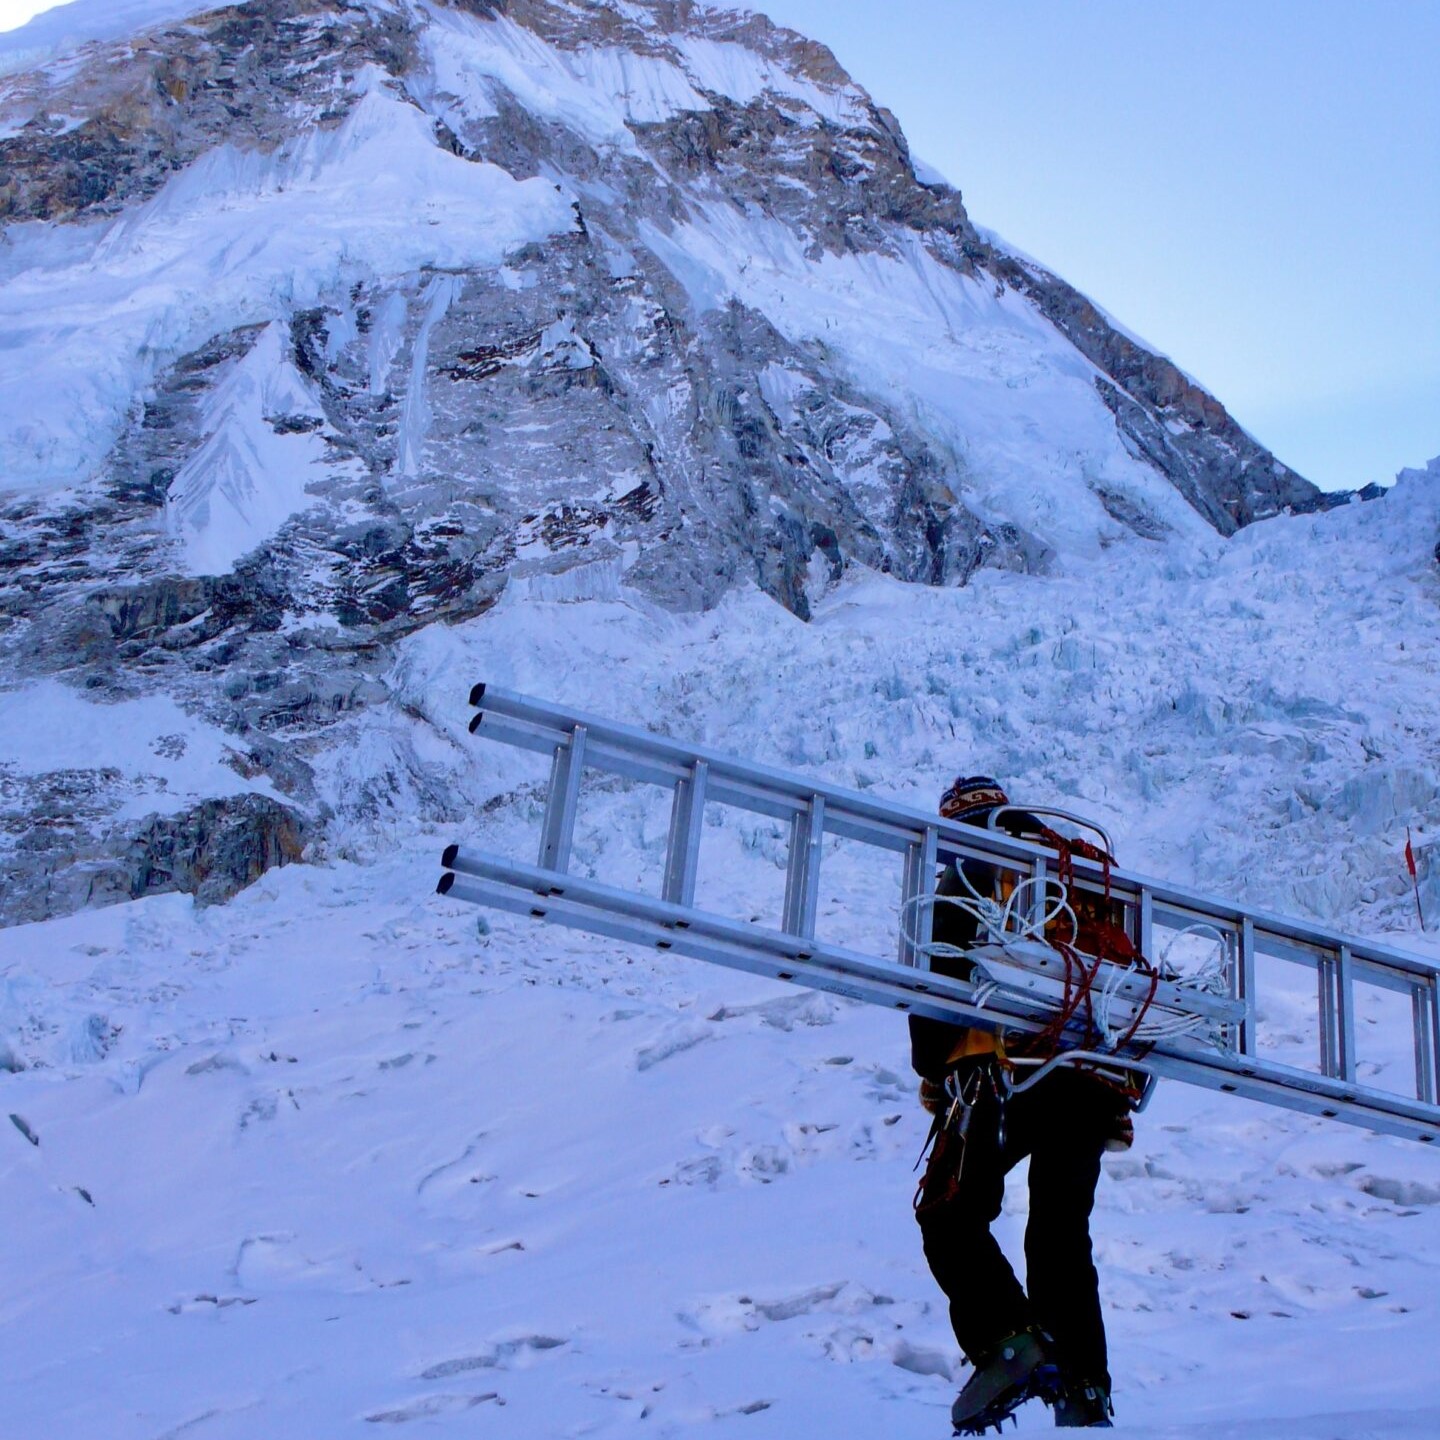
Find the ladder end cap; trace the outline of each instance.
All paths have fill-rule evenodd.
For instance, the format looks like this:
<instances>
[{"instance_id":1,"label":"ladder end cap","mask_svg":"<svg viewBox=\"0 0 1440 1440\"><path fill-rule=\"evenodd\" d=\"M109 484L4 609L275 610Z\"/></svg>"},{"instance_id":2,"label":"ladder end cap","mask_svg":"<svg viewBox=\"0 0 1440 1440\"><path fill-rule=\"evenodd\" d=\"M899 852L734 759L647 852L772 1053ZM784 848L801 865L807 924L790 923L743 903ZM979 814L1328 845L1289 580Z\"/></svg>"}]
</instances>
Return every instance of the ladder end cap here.
<instances>
[{"instance_id":1,"label":"ladder end cap","mask_svg":"<svg viewBox=\"0 0 1440 1440\"><path fill-rule=\"evenodd\" d=\"M468 728L470 733L473 734L480 728L481 724L485 717L485 711L480 711L470 720Z\"/></svg>"},{"instance_id":2,"label":"ladder end cap","mask_svg":"<svg viewBox=\"0 0 1440 1440\"><path fill-rule=\"evenodd\" d=\"M445 848L442 855L442 866L449 871L455 867L455 861L459 852L459 848L458 843L452 843Z\"/></svg>"},{"instance_id":3,"label":"ladder end cap","mask_svg":"<svg viewBox=\"0 0 1440 1440\"><path fill-rule=\"evenodd\" d=\"M447 872L441 876L436 887L436 893L440 895L447 895L455 881L456 877L452 872Z\"/></svg>"},{"instance_id":4,"label":"ladder end cap","mask_svg":"<svg viewBox=\"0 0 1440 1440\"><path fill-rule=\"evenodd\" d=\"M471 706L479 707L482 703L487 686L482 682L474 685L471 690L469 696L469 702Z\"/></svg>"}]
</instances>

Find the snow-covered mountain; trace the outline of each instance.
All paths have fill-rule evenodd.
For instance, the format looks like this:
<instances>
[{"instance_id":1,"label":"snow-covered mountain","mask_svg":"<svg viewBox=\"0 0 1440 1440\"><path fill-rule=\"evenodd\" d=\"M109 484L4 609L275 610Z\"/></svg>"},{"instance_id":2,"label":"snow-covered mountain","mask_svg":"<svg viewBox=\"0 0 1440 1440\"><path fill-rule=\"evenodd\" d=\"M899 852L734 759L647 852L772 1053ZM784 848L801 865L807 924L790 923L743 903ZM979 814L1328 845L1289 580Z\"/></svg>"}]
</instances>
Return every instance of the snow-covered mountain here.
<instances>
[{"instance_id":1,"label":"snow-covered mountain","mask_svg":"<svg viewBox=\"0 0 1440 1440\"><path fill-rule=\"evenodd\" d=\"M906 1091L904 1034L887 1015L468 911L428 895L446 841L531 846L544 767L469 737L467 691L484 679L928 806L956 770L983 770L1103 820L1129 866L1428 952L1400 856L1412 827L1428 912L1440 920L1440 459L1372 501L1321 496L1241 432L1216 400L1047 271L979 228L827 51L764 20L676 0L266 0L215 10L189 0L77 0L0 42L0 918L0 1069L9 1245L2 1250L6 1432L25 1437L338 1436L393 1423L450 1435L943 1435L954 1352L905 1207L924 1126ZM1136 1433L1333 1440L1434 1434L1440 1178L1426 1149L1167 1089L1144 1117L1136 1152L1108 1163L1097 1222L1122 1422ZM647 787L586 789L575 864L602 878L652 875L666 817ZM779 831L732 813L707 829L717 900L766 908ZM839 936L875 929L894 887L835 842L820 923ZM1377 1042L1371 1080L1414 1084Z\"/></svg>"},{"instance_id":2,"label":"snow-covered mountain","mask_svg":"<svg viewBox=\"0 0 1440 1440\"><path fill-rule=\"evenodd\" d=\"M139 829L134 788L82 766L67 782L88 823L23 852L3 910L27 918L168 886L174 866L149 862L176 829L223 832L241 875L351 806L312 776L334 721L387 702L396 640L427 625L476 617L520 579L587 590L618 584L674 613L707 608L752 584L801 618L857 568L928 584L963 585L982 569L1065 574L1106 554L1189 547L1267 515L1331 503L1245 436L1215 400L1056 278L972 226L956 192L917 173L898 128L820 47L757 17L677 4L264 0L222 9L140 0L127 9L80 0L11 36L0 104L4 244L0 251L0 538L3 674L63 679L94 702L171 695L230 738L251 799L170 788L162 840ZM52 806L20 782L19 815Z\"/></svg>"}]
</instances>

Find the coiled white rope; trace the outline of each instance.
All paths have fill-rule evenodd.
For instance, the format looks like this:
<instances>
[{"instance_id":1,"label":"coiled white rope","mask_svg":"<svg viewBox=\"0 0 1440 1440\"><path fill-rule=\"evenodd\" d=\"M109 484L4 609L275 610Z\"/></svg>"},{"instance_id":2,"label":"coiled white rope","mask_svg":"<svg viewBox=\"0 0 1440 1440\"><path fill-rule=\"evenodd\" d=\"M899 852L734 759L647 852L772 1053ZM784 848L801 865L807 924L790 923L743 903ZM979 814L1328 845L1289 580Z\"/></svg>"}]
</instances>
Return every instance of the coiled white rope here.
<instances>
[{"instance_id":1,"label":"coiled white rope","mask_svg":"<svg viewBox=\"0 0 1440 1440\"><path fill-rule=\"evenodd\" d=\"M1015 940L1044 940L1047 928L1063 916L1070 921L1070 934L1078 933L1078 921L1063 884L1051 876L1023 878L1003 904L979 893L959 865L954 867L969 896L922 895L905 902L900 915L901 932L910 949L929 958L971 959L971 949L937 941L922 943L912 927L911 914L918 918L925 906L951 905L972 917L992 942L1002 947ZM1147 1043L1210 1030L1210 1040L1224 1046L1224 1026L1214 1027L1207 1017L1147 1004L1137 1024L1133 1015L1113 1019L1117 1002L1133 1006L1135 1002L1119 995L1126 980L1138 972L1111 962L1098 990L1093 992L1091 1011L1102 1049L1114 1049L1122 1037L1133 1043ZM1229 994L1230 937L1216 927L1199 921L1173 934L1162 953L1157 969L1162 979L1179 989L1218 995ZM1181 974L1168 959L1176 944L1186 936L1209 934L1215 948L1206 961L1190 974ZM1005 983L989 977L978 986L973 1002L980 1009ZM1038 902L1031 895L1040 886Z\"/></svg>"},{"instance_id":2,"label":"coiled white rope","mask_svg":"<svg viewBox=\"0 0 1440 1440\"><path fill-rule=\"evenodd\" d=\"M1069 905L1066 887L1052 877L1025 877L1018 882L1004 904L979 894L961 866L955 869L969 896L924 895L911 898L902 909L900 918L903 936L909 946L922 954L955 957L965 956L965 949L940 942L920 943L917 936L908 928L910 910L918 915L923 906L950 905L971 916L995 943L1003 945L1006 940L1043 940L1046 929L1061 916L1068 916L1073 930L1078 924L1074 911ZM1036 886L1041 887L1037 904L1030 896ZM1059 892L1053 897L1046 895L1046 888L1052 886Z\"/></svg>"}]
</instances>

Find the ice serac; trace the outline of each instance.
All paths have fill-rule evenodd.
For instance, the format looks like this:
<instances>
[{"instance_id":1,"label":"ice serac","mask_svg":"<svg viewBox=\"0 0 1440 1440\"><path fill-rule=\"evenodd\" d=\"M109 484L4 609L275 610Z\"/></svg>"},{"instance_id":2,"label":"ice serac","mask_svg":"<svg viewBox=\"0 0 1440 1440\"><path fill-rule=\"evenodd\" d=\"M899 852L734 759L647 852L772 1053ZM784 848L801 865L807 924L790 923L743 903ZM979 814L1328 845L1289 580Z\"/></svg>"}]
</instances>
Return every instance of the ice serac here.
<instances>
[{"instance_id":1,"label":"ice serac","mask_svg":"<svg viewBox=\"0 0 1440 1440\"><path fill-rule=\"evenodd\" d=\"M1320 495L1241 432L1221 405L1062 283L974 228L957 192L914 166L899 128L823 48L756 15L669 0L262 0L217 7L147 0L120 9L85 0L0 49L0 561L0 672L14 682L57 676L101 702L164 692L235 737L235 772L317 823L334 807L372 819L403 794L433 816L451 804L425 768L337 795L322 776L336 731L388 702L396 644L429 625L480 617L507 591L540 599L634 600L676 614L707 611L752 585L804 620L846 576L869 570L929 586L966 586L980 570L1062 574L1119 547L1193 546L1265 515L1320 506ZM143 833L115 781L99 779L93 802L117 845ZM19 828L40 782L13 800ZM16 874L39 862L16 846Z\"/></svg>"}]
</instances>

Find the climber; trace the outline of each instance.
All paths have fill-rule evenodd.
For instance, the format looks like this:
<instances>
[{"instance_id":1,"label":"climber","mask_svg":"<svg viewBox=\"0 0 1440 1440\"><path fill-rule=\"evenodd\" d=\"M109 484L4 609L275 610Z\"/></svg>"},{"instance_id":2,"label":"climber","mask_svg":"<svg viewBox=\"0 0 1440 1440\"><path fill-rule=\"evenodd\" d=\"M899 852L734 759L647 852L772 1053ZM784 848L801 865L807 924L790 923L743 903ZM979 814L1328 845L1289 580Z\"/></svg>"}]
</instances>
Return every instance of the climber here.
<instances>
[{"instance_id":1,"label":"climber","mask_svg":"<svg viewBox=\"0 0 1440 1440\"><path fill-rule=\"evenodd\" d=\"M1110 1427L1112 1412L1106 1341L1088 1225L1104 1150L1128 1146L1130 1101L1120 1088L1093 1074L1062 1066L1023 1092L1010 1093L1011 1066L1002 1035L921 1017L911 1017L912 1062L921 1079L921 1101L935 1117L929 1161L915 1201L927 1262L946 1297L956 1339L975 1369L951 1409L956 1434L980 1434L1034 1395L1053 1406L1057 1427ZM1030 1207L1025 1236L1028 1294L989 1231L1001 1208L1006 1173L1028 1155ZM996 780L976 775L957 779L940 800L941 815L980 826L1009 799ZM1002 871L971 858L947 868L936 889L941 896L999 898ZM978 917L960 904L941 902L934 909L934 940L964 950L982 939ZM1046 832L1035 817L1007 808L996 819L1011 834L1045 843ZM963 957L936 955L934 970L966 979L970 968Z\"/></svg>"}]
</instances>

